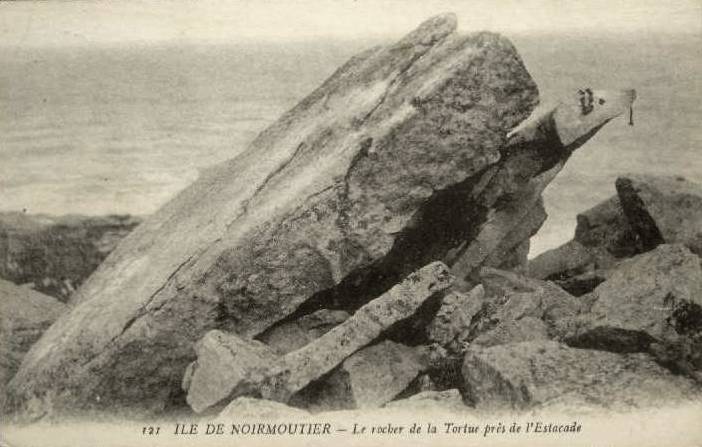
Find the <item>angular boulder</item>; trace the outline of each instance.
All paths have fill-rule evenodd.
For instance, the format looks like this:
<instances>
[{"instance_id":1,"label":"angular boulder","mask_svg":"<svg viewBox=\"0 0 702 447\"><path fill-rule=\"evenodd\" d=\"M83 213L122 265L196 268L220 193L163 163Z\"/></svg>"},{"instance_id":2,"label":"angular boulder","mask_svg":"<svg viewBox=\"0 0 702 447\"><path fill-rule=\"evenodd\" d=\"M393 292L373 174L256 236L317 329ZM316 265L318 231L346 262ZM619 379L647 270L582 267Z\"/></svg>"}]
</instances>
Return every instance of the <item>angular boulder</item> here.
<instances>
[{"instance_id":1,"label":"angular boulder","mask_svg":"<svg viewBox=\"0 0 702 447\"><path fill-rule=\"evenodd\" d=\"M18 369L25 354L47 328L62 314L67 310L67 306L55 298L40 293L25 287L18 286L8 281L0 280L0 388L5 389L6 385Z\"/></svg>"},{"instance_id":2,"label":"angular boulder","mask_svg":"<svg viewBox=\"0 0 702 447\"><path fill-rule=\"evenodd\" d=\"M143 220L139 217L124 215L112 215L103 217L30 215L17 212L0 213L0 278L6 279L17 284L30 285L36 290L66 302L75 291L115 248L117 244Z\"/></svg>"},{"instance_id":3,"label":"angular boulder","mask_svg":"<svg viewBox=\"0 0 702 447\"><path fill-rule=\"evenodd\" d=\"M376 408L392 400L410 385L424 368L420 354L416 349L386 340L380 343L360 350L348 358L320 383L302 390L290 401L296 406L301 406L314 412L348 409Z\"/></svg>"},{"instance_id":4,"label":"angular boulder","mask_svg":"<svg viewBox=\"0 0 702 447\"><path fill-rule=\"evenodd\" d=\"M325 307L353 311L423 265L441 259L470 237L484 220L485 209L469 200L476 182L488 180L488 167L500 159L508 131L525 118L537 102L537 89L511 43L496 34L482 33L459 36L453 14L433 18L394 44L371 49L353 57L315 91L258 136L241 155L210 170L130 234L77 293L71 314L52 327L31 351L9 388L11 408L19 414L30 399L60 412L87 409L97 411L112 404L153 411L163 408L194 356L193 346L209 329L220 328L251 339L284 318L300 316Z\"/></svg>"},{"instance_id":5,"label":"angular boulder","mask_svg":"<svg viewBox=\"0 0 702 447\"><path fill-rule=\"evenodd\" d=\"M198 413L220 402L222 398L232 394L237 384L249 378L254 370L264 371L277 359L277 355L261 342L253 340L244 340L234 335L215 330L208 333L195 346L197 360L186 371L183 382L183 388L187 393L187 401L193 410Z\"/></svg>"},{"instance_id":6,"label":"angular boulder","mask_svg":"<svg viewBox=\"0 0 702 447\"><path fill-rule=\"evenodd\" d=\"M681 177L642 175L628 175L620 177L616 180L617 193L628 220L635 229L646 249L651 249L662 243L678 243L684 245L698 256L702 256L702 186Z\"/></svg>"},{"instance_id":7,"label":"angular boulder","mask_svg":"<svg viewBox=\"0 0 702 447\"><path fill-rule=\"evenodd\" d=\"M468 339L475 345L489 346L521 341L555 339L562 339L570 334L571 320L579 315L584 310L582 302L552 283L522 276L516 273L489 268L483 268L481 272L483 286L486 290L485 304L477 317L472 322Z\"/></svg>"},{"instance_id":8,"label":"angular boulder","mask_svg":"<svg viewBox=\"0 0 702 447\"><path fill-rule=\"evenodd\" d=\"M322 309L311 314L306 315L294 321L274 326L269 330L260 335L257 339L263 342L279 355L283 355L293 351L302 347L319 337L350 317L348 312L341 310Z\"/></svg>"},{"instance_id":9,"label":"angular boulder","mask_svg":"<svg viewBox=\"0 0 702 447\"><path fill-rule=\"evenodd\" d=\"M378 298L363 306L351 317L313 342L298 350L285 355L274 366L261 387L263 397L284 402L288 401L293 394L301 390L309 383L330 371L351 354L374 340L384 332L390 331L393 326L414 315L426 300L449 289L453 280L446 265L439 262L434 262L413 273L403 281Z\"/></svg>"},{"instance_id":10,"label":"angular boulder","mask_svg":"<svg viewBox=\"0 0 702 447\"><path fill-rule=\"evenodd\" d=\"M483 305L484 293L483 285L478 285L470 291L466 293L456 291L452 291L446 294L443 299L441 305L434 318L426 328L428 340L434 342L454 352L460 351L461 345L467 336L467 332L474 316L479 312Z\"/></svg>"},{"instance_id":11,"label":"angular boulder","mask_svg":"<svg viewBox=\"0 0 702 447\"><path fill-rule=\"evenodd\" d=\"M553 341L541 341L506 344L487 348L471 347L467 353L463 365L464 397L480 409L524 409L542 406L547 407L557 401L567 400L584 401L593 406L615 410L627 410L650 407L666 404L675 404L700 398L700 389L689 379L674 375L660 366L647 354L623 354L570 348Z\"/></svg>"},{"instance_id":12,"label":"angular boulder","mask_svg":"<svg viewBox=\"0 0 702 447\"><path fill-rule=\"evenodd\" d=\"M663 363L677 365L685 370L702 370L702 354L694 352L702 346L702 273L699 257L680 244L663 244L648 252L622 262L611 274L610 278L585 297L593 303L589 313L585 313L576 319L577 323L573 328L574 333L565 340L571 346L617 352L650 352L652 347Z\"/></svg>"},{"instance_id":13,"label":"angular boulder","mask_svg":"<svg viewBox=\"0 0 702 447\"><path fill-rule=\"evenodd\" d=\"M413 315L424 301L450 287L452 279L446 265L436 262L422 268L381 296L360 308L355 314L319 338L299 349L276 359L268 357L268 348L259 342L253 345L235 336L223 338L220 332L214 331L214 349L203 349L213 344L206 342L213 338L210 332L205 338L206 343L197 345L204 354L213 353L202 362L198 358L197 367L188 368L189 377L184 382L189 385L187 398L196 412L201 412L226 400L241 396L259 396L265 399L286 402L297 392L313 381L328 373L353 353L367 345L395 324ZM202 395L193 395L201 390Z\"/></svg>"}]
</instances>

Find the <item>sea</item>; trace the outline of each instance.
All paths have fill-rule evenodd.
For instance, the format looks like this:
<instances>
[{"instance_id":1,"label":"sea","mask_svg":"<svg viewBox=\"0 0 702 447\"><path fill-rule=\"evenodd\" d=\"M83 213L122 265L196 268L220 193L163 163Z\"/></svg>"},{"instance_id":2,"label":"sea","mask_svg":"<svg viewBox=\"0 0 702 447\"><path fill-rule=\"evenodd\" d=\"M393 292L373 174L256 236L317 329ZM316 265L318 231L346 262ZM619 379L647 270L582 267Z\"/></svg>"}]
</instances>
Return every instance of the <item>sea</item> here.
<instances>
[{"instance_id":1,"label":"sea","mask_svg":"<svg viewBox=\"0 0 702 447\"><path fill-rule=\"evenodd\" d=\"M366 40L342 41L320 40L278 43L212 44L199 43L114 45L95 47L16 47L0 45L0 211L22 211L33 214L124 214L149 215L198 177L198 170L238 155L257 134L317 86L354 53L382 42ZM587 87L607 89L636 88L638 95L634 109L634 126L628 126L628 115L611 122L578 151L544 193L548 219L532 242L530 257L573 238L576 215L615 194L614 181L622 173L644 173L682 176L702 184L702 37L694 34L638 34L585 35L531 34L509 35L538 85L543 103L551 103L577 89Z\"/></svg>"}]
</instances>

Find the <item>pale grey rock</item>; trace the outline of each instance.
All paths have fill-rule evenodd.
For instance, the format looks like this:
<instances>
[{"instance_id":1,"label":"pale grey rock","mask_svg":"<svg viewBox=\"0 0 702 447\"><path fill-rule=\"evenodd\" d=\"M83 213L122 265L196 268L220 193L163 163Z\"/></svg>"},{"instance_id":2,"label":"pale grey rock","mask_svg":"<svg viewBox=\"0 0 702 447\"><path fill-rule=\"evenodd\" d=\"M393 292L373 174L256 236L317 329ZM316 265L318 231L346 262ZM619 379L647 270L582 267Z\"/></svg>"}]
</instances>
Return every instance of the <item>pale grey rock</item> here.
<instances>
[{"instance_id":1,"label":"pale grey rock","mask_svg":"<svg viewBox=\"0 0 702 447\"><path fill-rule=\"evenodd\" d=\"M239 383L248 379L257 371L265 371L277 359L277 355L264 344L258 341L242 339L235 335L215 330L207 333L195 346L197 361L190 365L186 371L183 386L187 394L187 402L194 411L198 413L220 402L233 393Z\"/></svg>"},{"instance_id":2,"label":"pale grey rock","mask_svg":"<svg viewBox=\"0 0 702 447\"><path fill-rule=\"evenodd\" d=\"M609 279L594 290L589 298L594 302L590 311L582 317L584 327L580 328L580 333L600 327L645 333L653 339L661 341L673 341L680 336L685 327L695 323L687 319L690 309L702 306L702 271L699 258L682 245L661 245L651 251L622 262L612 273Z\"/></svg>"}]
</instances>

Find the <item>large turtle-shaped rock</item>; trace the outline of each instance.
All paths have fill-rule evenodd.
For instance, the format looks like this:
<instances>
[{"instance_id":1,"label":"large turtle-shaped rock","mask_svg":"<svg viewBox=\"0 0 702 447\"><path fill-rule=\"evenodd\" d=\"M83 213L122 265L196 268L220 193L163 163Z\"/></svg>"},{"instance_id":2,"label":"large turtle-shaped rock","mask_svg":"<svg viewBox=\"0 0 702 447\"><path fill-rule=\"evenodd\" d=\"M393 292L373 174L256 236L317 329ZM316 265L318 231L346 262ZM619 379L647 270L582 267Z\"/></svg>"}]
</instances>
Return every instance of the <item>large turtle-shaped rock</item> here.
<instances>
[{"instance_id":1,"label":"large turtle-shaped rock","mask_svg":"<svg viewBox=\"0 0 702 447\"><path fill-rule=\"evenodd\" d=\"M467 273L495 250L511 251L499 243L513 228L528 200L538 201L539 191L551 179L572 148L581 144L608 120L620 113L622 107L602 106L597 114L567 107L549 114L520 140L507 145L509 131L526 118L537 103L537 89L510 42L493 33L456 34L453 14L431 19L393 45L371 49L352 58L316 90L256 138L240 156L212 168L129 235L75 295L73 310L53 325L29 353L9 388L9 409L18 414L96 410L119 407L135 416L135 410L160 411L184 397L177 395L186 365L194 359L193 343L211 329L227 330L247 339L259 336L278 322L325 308L353 311L422 266L439 259ZM475 250L482 251L476 264L470 259Z\"/></svg>"}]
</instances>

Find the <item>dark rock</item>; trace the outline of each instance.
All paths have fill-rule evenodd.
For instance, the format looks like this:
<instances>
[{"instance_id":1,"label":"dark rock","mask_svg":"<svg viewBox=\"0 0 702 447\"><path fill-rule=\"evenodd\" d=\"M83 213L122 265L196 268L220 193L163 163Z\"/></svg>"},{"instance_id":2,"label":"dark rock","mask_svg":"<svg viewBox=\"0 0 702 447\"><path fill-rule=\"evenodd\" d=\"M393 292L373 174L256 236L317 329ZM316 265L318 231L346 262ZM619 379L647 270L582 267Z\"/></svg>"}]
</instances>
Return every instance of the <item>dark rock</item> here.
<instances>
[{"instance_id":1,"label":"dark rock","mask_svg":"<svg viewBox=\"0 0 702 447\"><path fill-rule=\"evenodd\" d=\"M413 382L424 367L417 349L389 341L384 341L378 344L362 349L348 358L319 383L301 390L290 402L296 406L300 406L314 412L348 409L379 407L395 398Z\"/></svg>"},{"instance_id":2,"label":"dark rock","mask_svg":"<svg viewBox=\"0 0 702 447\"><path fill-rule=\"evenodd\" d=\"M626 410L672 404L699 399L700 391L693 381L673 374L661 367L647 354L623 354L570 348L552 341L505 344L487 348L473 347L467 352L463 368L464 383L463 396L480 409L524 409L542 406L549 407L556 401L569 400L588 403L593 406L615 410Z\"/></svg>"},{"instance_id":3,"label":"dark rock","mask_svg":"<svg viewBox=\"0 0 702 447\"><path fill-rule=\"evenodd\" d=\"M488 168L500 159L507 132L525 118L537 102L537 89L511 43L491 32L457 36L455 16L445 15L429 20L397 43L365 51L340 68L324 84L256 138L243 154L202 174L201 178L137 228L76 293L74 310L41 339L9 387L13 409L20 413L30 398L59 411L108 408L116 404L136 410L159 411L179 387L184 370L193 358L193 344L211 329L220 328L251 339L282 319L298 317L325 308L353 311L384 292L412 272L432 261L445 259L447 253L469 239L483 221L487 210L472 201L473 185L486 178Z\"/></svg>"},{"instance_id":4,"label":"dark rock","mask_svg":"<svg viewBox=\"0 0 702 447\"><path fill-rule=\"evenodd\" d=\"M9 212L0 214L0 277L18 284L26 284L43 293L57 298L66 303L69 297L115 248L117 244L141 222L141 218L130 216L119 216L115 215L100 217L31 215Z\"/></svg>"},{"instance_id":5,"label":"dark rock","mask_svg":"<svg viewBox=\"0 0 702 447\"><path fill-rule=\"evenodd\" d=\"M304 316L294 321L275 326L257 338L265 343L273 350L280 355L286 354L302 347L319 337L331 329L344 321L349 317L349 313L341 310L333 310L323 309L316 312Z\"/></svg>"}]
</instances>

